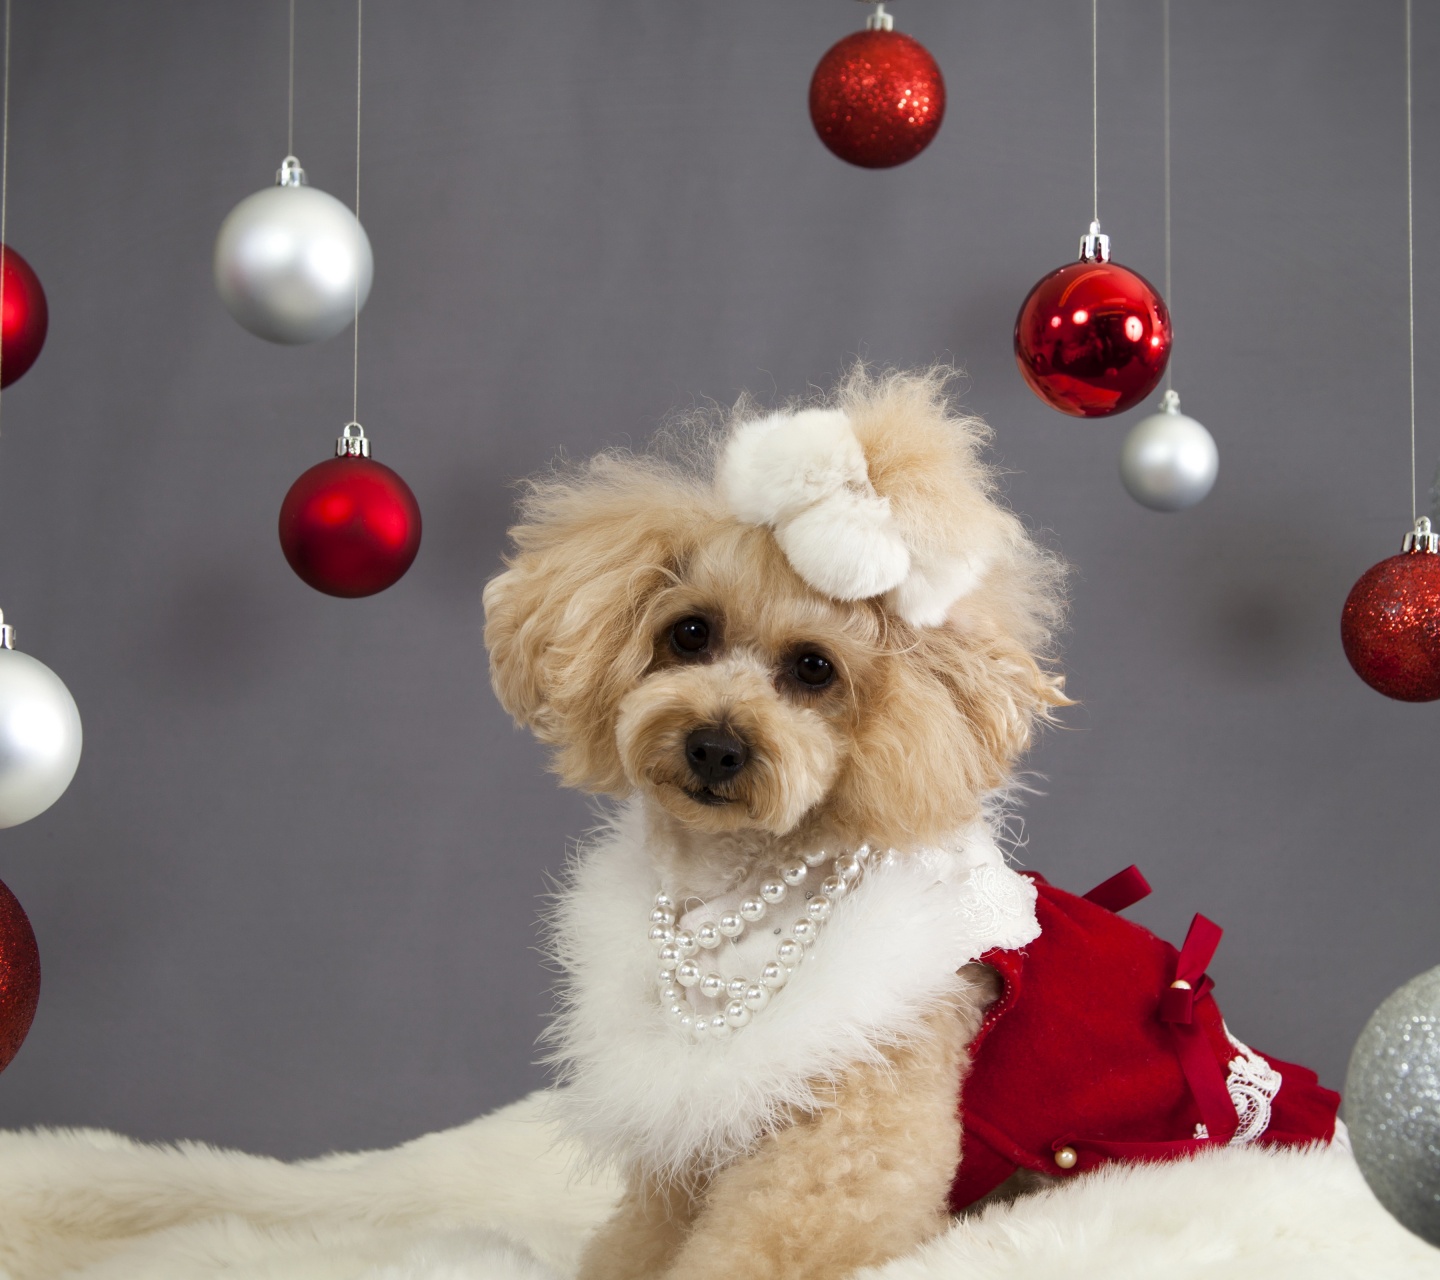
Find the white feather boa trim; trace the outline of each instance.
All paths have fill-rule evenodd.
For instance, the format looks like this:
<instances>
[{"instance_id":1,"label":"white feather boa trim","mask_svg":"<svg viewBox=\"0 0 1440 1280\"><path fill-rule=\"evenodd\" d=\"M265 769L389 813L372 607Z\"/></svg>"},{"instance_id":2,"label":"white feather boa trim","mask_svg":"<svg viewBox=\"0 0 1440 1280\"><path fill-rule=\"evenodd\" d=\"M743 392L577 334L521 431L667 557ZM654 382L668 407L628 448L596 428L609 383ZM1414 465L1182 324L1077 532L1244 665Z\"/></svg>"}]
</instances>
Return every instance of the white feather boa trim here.
<instances>
[{"instance_id":1,"label":"white feather boa trim","mask_svg":"<svg viewBox=\"0 0 1440 1280\"><path fill-rule=\"evenodd\" d=\"M717 1043L693 1043L659 1008L656 980L659 964L645 933L660 879L646 845L639 802L626 807L575 860L551 921L550 955L562 974L560 1012L549 1034L552 1060L567 1088L557 1093L558 1118L595 1160L642 1168L661 1178L727 1163L748 1149L786 1115L824 1107L826 1088L856 1064L880 1062L884 1049L924 1035L925 1020L955 988L955 971L992 948L1020 947L1038 936L1034 885L1008 867L988 828L979 822L942 847L878 860L836 909L791 980L743 1030ZM711 953L724 976L739 976L721 953Z\"/></svg>"}]
</instances>

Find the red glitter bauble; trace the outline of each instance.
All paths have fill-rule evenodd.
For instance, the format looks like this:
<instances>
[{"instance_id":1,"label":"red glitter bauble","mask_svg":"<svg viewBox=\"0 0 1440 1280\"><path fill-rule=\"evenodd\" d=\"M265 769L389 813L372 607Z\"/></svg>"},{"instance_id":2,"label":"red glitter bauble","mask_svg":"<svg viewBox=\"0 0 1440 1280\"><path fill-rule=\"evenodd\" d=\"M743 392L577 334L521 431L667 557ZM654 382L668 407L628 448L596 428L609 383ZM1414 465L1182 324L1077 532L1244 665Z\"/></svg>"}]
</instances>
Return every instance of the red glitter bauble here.
<instances>
[{"instance_id":1,"label":"red glitter bauble","mask_svg":"<svg viewBox=\"0 0 1440 1280\"><path fill-rule=\"evenodd\" d=\"M7 886L0 882L0 1071L4 1070L17 1054L30 1029L38 1003L41 977L39 952L31 925L21 905Z\"/></svg>"},{"instance_id":2,"label":"red glitter bauble","mask_svg":"<svg viewBox=\"0 0 1440 1280\"><path fill-rule=\"evenodd\" d=\"M1017 364L1027 384L1054 409L1079 417L1102 417L1122 412L1148 397L1162 379L1171 349L1172 333L1168 309L1158 292L1140 275L1111 261L1081 260L1055 270L1036 284L1024 301L1015 324L1014 343Z\"/></svg>"},{"instance_id":3,"label":"red glitter bauble","mask_svg":"<svg viewBox=\"0 0 1440 1280\"><path fill-rule=\"evenodd\" d=\"M28 371L40 354L48 329L48 307L45 293L35 272L20 254L7 246L0 246L0 269L3 273L3 309L0 313L0 387L7 387Z\"/></svg>"},{"instance_id":4,"label":"red glitter bauble","mask_svg":"<svg viewBox=\"0 0 1440 1280\"><path fill-rule=\"evenodd\" d=\"M1440 553L1413 549L1385 559L1365 572L1350 591L1342 611L1341 632L1345 654L1356 673L1371 687L1390 698L1411 702L1425 702L1440 698Z\"/></svg>"},{"instance_id":5,"label":"red glitter bauble","mask_svg":"<svg viewBox=\"0 0 1440 1280\"><path fill-rule=\"evenodd\" d=\"M389 468L366 457L341 456L321 463L304 472L292 485L283 502L278 521L281 546L294 572L311 587L329 595L351 598L369 596L388 588L401 578L415 559L421 540L421 514L414 495L403 479Z\"/></svg>"},{"instance_id":6,"label":"red glitter bauble","mask_svg":"<svg viewBox=\"0 0 1440 1280\"><path fill-rule=\"evenodd\" d=\"M816 131L829 150L848 163L867 168L888 168L912 159L930 143L942 123L945 107L945 88L942 74L932 55L919 42L894 30L864 30L843 38L824 55L815 70L809 90L809 111Z\"/></svg>"}]
</instances>

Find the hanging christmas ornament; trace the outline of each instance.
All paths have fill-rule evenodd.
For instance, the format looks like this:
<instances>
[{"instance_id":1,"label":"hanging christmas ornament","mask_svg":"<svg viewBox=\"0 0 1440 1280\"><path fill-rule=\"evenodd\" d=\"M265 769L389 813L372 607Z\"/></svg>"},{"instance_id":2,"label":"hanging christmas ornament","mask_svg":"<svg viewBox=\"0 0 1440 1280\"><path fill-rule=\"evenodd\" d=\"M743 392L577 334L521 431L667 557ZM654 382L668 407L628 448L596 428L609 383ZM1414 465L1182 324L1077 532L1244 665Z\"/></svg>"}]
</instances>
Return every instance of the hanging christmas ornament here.
<instances>
[{"instance_id":1,"label":"hanging christmas ornament","mask_svg":"<svg viewBox=\"0 0 1440 1280\"><path fill-rule=\"evenodd\" d=\"M82 744L81 720L74 699L60 678L39 660L14 649L14 629L4 623L0 613L0 829L18 825L45 811L66 791L78 767Z\"/></svg>"},{"instance_id":2,"label":"hanging christmas ornament","mask_svg":"<svg viewBox=\"0 0 1440 1280\"><path fill-rule=\"evenodd\" d=\"M1098 220L1082 239L1080 260L1055 270L1034 286L1022 305L1014 329L1016 364L1029 387L1053 408L1070 415L1089 418L1113 415L1134 406L1150 394L1162 379L1171 348L1171 322L1162 296L1140 275L1110 261L1109 237L1100 233Z\"/></svg>"},{"instance_id":3,"label":"hanging christmas ornament","mask_svg":"<svg viewBox=\"0 0 1440 1280\"><path fill-rule=\"evenodd\" d=\"M20 903L6 885L0 882L0 1071L4 1070L16 1056L31 1027L38 1003L41 977L39 952L31 925Z\"/></svg>"},{"instance_id":4,"label":"hanging christmas ornament","mask_svg":"<svg viewBox=\"0 0 1440 1280\"><path fill-rule=\"evenodd\" d=\"M294 156L286 157L277 175L277 185L243 199L223 221L215 246L214 275L220 298L234 319L253 334L275 343L296 344L320 341L337 335L352 321L357 294L362 307L372 286L373 258L367 235L354 214L333 196L306 185L305 173Z\"/></svg>"},{"instance_id":5,"label":"hanging christmas ornament","mask_svg":"<svg viewBox=\"0 0 1440 1280\"><path fill-rule=\"evenodd\" d=\"M1357 1163L1375 1195L1404 1226L1433 1245L1440 1246L1440 970L1439 966L1409 981L1385 1000L1363 1029L1352 1053L1345 1082L1344 1109Z\"/></svg>"},{"instance_id":6,"label":"hanging christmas ornament","mask_svg":"<svg viewBox=\"0 0 1440 1280\"><path fill-rule=\"evenodd\" d=\"M1019 309L1014 332L1014 347L1018 368L1029 387L1052 408L1073 416L1102 417L1122 412L1149 396L1162 378L1171 348L1170 318L1162 297L1143 277L1111 260L1110 237L1101 233L1098 208L1098 7L1092 0L1092 182L1095 212L1087 233L1081 238L1079 260L1049 273L1034 286Z\"/></svg>"},{"instance_id":7,"label":"hanging christmas ornament","mask_svg":"<svg viewBox=\"0 0 1440 1280\"><path fill-rule=\"evenodd\" d=\"M1171 512L1194 506L1210 493L1218 472L1218 450L1212 436L1198 421L1180 412L1180 398L1171 385L1162 398L1159 412L1141 419L1129 432L1121 449L1120 470L1123 486L1136 501L1153 510ZM1163 51L1165 295L1171 297L1170 35L1169 30L1169 0L1162 0Z\"/></svg>"},{"instance_id":8,"label":"hanging christmas ornament","mask_svg":"<svg viewBox=\"0 0 1440 1280\"><path fill-rule=\"evenodd\" d=\"M294 5L291 1L289 32L288 153L276 175L276 185L243 199L222 222L214 252L214 280L223 304L238 323L257 336L275 343L296 344L325 340L340 333L364 305L372 284L373 256L368 237L357 216L333 196L309 186L294 150Z\"/></svg>"},{"instance_id":9,"label":"hanging christmas ornament","mask_svg":"<svg viewBox=\"0 0 1440 1280\"><path fill-rule=\"evenodd\" d=\"M412 491L396 472L370 458L370 443L358 423L351 422L337 442L337 457L311 467L294 482L282 503L278 530L284 555L295 573L313 589L338 597L364 597L383 591L401 578L416 558L422 534L421 513Z\"/></svg>"},{"instance_id":10,"label":"hanging christmas ornament","mask_svg":"<svg viewBox=\"0 0 1440 1280\"><path fill-rule=\"evenodd\" d=\"M1179 398L1173 389L1166 392L1161 402L1161 411L1141 419L1128 433L1121 450L1120 473L1125 488L1138 503L1157 511L1177 511L1196 505L1209 494L1218 473L1218 450L1210 433L1196 420L1181 413Z\"/></svg>"},{"instance_id":11,"label":"hanging christmas ornament","mask_svg":"<svg viewBox=\"0 0 1440 1280\"><path fill-rule=\"evenodd\" d=\"M1341 625L1343 649L1353 669L1372 689L1400 701L1423 702L1440 698L1440 536L1432 532L1428 517L1418 518L1413 532L1405 536L1402 552L1371 567L1353 586L1343 607Z\"/></svg>"},{"instance_id":12,"label":"hanging christmas ornament","mask_svg":"<svg viewBox=\"0 0 1440 1280\"><path fill-rule=\"evenodd\" d=\"M28 371L40 354L48 329L48 308L46 296L37 275L22 256L8 246L0 245L0 314L0 388L8 387Z\"/></svg>"},{"instance_id":13,"label":"hanging christmas ornament","mask_svg":"<svg viewBox=\"0 0 1440 1280\"><path fill-rule=\"evenodd\" d=\"M809 111L814 127L825 146L839 158L862 168L890 168L912 159L928 146L942 124L945 108L945 86L939 66L921 43L893 29L893 18L879 2L866 22L866 29L843 38L826 52L815 69L809 89Z\"/></svg>"},{"instance_id":14,"label":"hanging christmas ornament","mask_svg":"<svg viewBox=\"0 0 1440 1280\"><path fill-rule=\"evenodd\" d=\"M1355 672L1376 691L1399 701L1426 702L1440 698L1440 541L1427 517L1416 518L1416 433L1414 284L1412 15L1410 0L1405 0L1406 119L1407 127L1407 226L1409 293L1409 369L1411 502L1413 530L1404 537L1401 553L1373 565L1353 586L1342 609L1341 634L1345 654Z\"/></svg>"}]
</instances>

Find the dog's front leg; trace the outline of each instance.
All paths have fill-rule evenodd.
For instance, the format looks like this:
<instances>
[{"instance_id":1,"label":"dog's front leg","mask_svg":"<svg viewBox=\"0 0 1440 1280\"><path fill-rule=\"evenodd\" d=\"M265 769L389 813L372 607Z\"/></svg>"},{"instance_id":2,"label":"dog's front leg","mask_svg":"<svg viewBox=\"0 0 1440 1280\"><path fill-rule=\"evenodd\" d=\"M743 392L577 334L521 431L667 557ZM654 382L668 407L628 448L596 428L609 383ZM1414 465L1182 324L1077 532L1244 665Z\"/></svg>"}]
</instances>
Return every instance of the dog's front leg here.
<instances>
[{"instance_id":1,"label":"dog's front leg","mask_svg":"<svg viewBox=\"0 0 1440 1280\"><path fill-rule=\"evenodd\" d=\"M647 1280L661 1273L674 1255L691 1223L695 1199L695 1190L678 1184L662 1184L634 1175L615 1213L600 1227L583 1252L577 1280Z\"/></svg>"},{"instance_id":2,"label":"dog's front leg","mask_svg":"<svg viewBox=\"0 0 1440 1280\"><path fill-rule=\"evenodd\" d=\"M929 1037L890 1053L884 1065L858 1068L837 1087L833 1104L766 1139L753 1153L716 1174L699 1205L694 1224L662 1275L667 1280L827 1280L905 1253L940 1231L947 1221L947 1197L959 1159L958 1091L965 1064L965 1049L978 1027L979 1005L969 991L961 1004L932 1016Z\"/></svg>"}]
</instances>

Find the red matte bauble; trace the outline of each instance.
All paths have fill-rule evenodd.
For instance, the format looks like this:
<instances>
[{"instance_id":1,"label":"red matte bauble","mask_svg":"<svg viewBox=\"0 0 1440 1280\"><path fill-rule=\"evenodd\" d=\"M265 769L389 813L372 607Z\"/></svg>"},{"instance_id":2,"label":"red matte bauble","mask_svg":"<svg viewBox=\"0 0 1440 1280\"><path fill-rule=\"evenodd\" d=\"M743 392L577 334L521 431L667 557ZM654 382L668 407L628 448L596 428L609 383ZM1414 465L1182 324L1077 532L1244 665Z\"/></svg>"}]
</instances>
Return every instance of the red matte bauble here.
<instances>
[{"instance_id":1,"label":"red matte bauble","mask_svg":"<svg viewBox=\"0 0 1440 1280\"><path fill-rule=\"evenodd\" d=\"M940 127L945 111L945 86L939 66L922 44L895 30L864 30L843 38L822 57L812 77L809 93L809 110L814 127L827 148L843 160L864 168L888 168L910 160L928 145Z\"/></svg>"},{"instance_id":2,"label":"red matte bauble","mask_svg":"<svg viewBox=\"0 0 1440 1280\"><path fill-rule=\"evenodd\" d=\"M31 925L21 905L7 886L0 882L0 1071L4 1070L17 1054L31 1027L38 1003L41 977L39 952Z\"/></svg>"},{"instance_id":3,"label":"red matte bauble","mask_svg":"<svg viewBox=\"0 0 1440 1280\"><path fill-rule=\"evenodd\" d=\"M1341 627L1344 652L1355 671L1369 686L1392 699L1422 703L1440 698L1440 553L1413 550L1387 558L1367 570L1351 589L1342 612Z\"/></svg>"},{"instance_id":4,"label":"red matte bauble","mask_svg":"<svg viewBox=\"0 0 1440 1280\"><path fill-rule=\"evenodd\" d=\"M20 254L7 246L0 246L0 269L3 273L3 308L0 312L0 387L8 387L30 369L42 349L48 329L48 307L45 293L35 272Z\"/></svg>"},{"instance_id":5,"label":"red matte bauble","mask_svg":"<svg viewBox=\"0 0 1440 1280\"><path fill-rule=\"evenodd\" d=\"M415 559L421 540L421 512L411 489L395 471L367 457L344 456L327 460L302 473L284 498L279 519L279 535L285 557L297 575L312 588L330 595L351 598L369 596L384 590L400 579Z\"/></svg>"},{"instance_id":6,"label":"red matte bauble","mask_svg":"<svg viewBox=\"0 0 1440 1280\"><path fill-rule=\"evenodd\" d=\"M1118 414L1147 398L1161 382L1171 350L1172 334L1168 310L1160 294L1140 275L1111 261L1079 260L1048 274L1028 293L1017 318L1014 335L1015 358L1026 383L1050 406L1069 415L1091 418Z\"/></svg>"}]
</instances>

